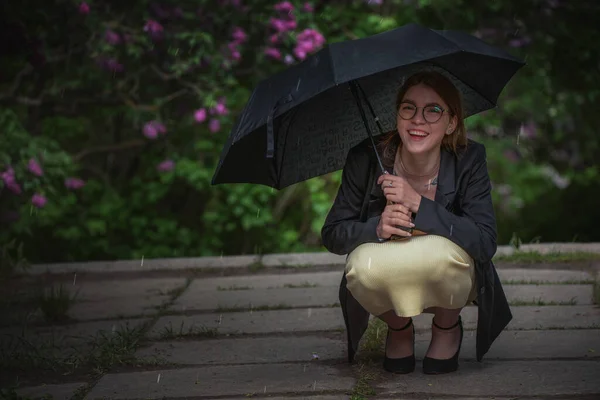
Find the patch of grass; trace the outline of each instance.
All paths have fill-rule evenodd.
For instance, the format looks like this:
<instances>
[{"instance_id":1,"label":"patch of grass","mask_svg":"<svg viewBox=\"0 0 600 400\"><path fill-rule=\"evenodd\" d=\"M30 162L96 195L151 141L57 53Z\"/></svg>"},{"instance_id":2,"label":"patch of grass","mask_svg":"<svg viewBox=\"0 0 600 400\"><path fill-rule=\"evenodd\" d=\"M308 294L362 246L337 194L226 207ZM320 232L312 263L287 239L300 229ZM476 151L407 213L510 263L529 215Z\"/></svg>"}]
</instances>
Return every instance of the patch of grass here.
<instances>
[{"instance_id":1,"label":"patch of grass","mask_svg":"<svg viewBox=\"0 0 600 400\"><path fill-rule=\"evenodd\" d=\"M286 288L312 288L317 287L320 285L308 282L305 282L301 284L284 284L283 287Z\"/></svg>"},{"instance_id":2,"label":"patch of grass","mask_svg":"<svg viewBox=\"0 0 600 400\"><path fill-rule=\"evenodd\" d=\"M70 400L83 400L87 394L92 388L95 384L89 383L76 389L72 396Z\"/></svg>"},{"instance_id":3,"label":"patch of grass","mask_svg":"<svg viewBox=\"0 0 600 400\"><path fill-rule=\"evenodd\" d=\"M85 358L81 361L93 368L94 372L98 374L102 374L108 371L115 366L132 365L136 363L135 353L144 337L146 327L142 325L133 327L123 326L111 333L101 332L95 335L90 342L91 349L85 352Z\"/></svg>"},{"instance_id":4,"label":"patch of grass","mask_svg":"<svg viewBox=\"0 0 600 400\"><path fill-rule=\"evenodd\" d=\"M240 306L228 307L218 306L215 312L226 313L236 312L251 311L263 311L274 310L291 309L292 306L282 303L278 304L272 305L262 305L254 306L251 304L247 306Z\"/></svg>"},{"instance_id":5,"label":"patch of grass","mask_svg":"<svg viewBox=\"0 0 600 400\"><path fill-rule=\"evenodd\" d=\"M265 269L267 267L262 263L263 262L259 260L255 262L248 266L248 268L250 272L257 272Z\"/></svg>"},{"instance_id":6,"label":"patch of grass","mask_svg":"<svg viewBox=\"0 0 600 400\"><path fill-rule=\"evenodd\" d=\"M381 371L380 361L382 359L387 331L387 327L385 323L378 319L372 319L361 340L361 345L359 351L356 356L356 364L352 367L356 377L356 383L352 391L350 399L354 400L363 400L376 394L372 384L379 378Z\"/></svg>"},{"instance_id":7,"label":"patch of grass","mask_svg":"<svg viewBox=\"0 0 600 400\"><path fill-rule=\"evenodd\" d=\"M163 329L163 330L159 336L161 340L170 339L174 339L179 337L188 336L192 336L204 338L212 338L220 336L217 328L198 327L193 325L184 330L184 322L182 321L178 329L174 328L171 324Z\"/></svg>"},{"instance_id":8,"label":"patch of grass","mask_svg":"<svg viewBox=\"0 0 600 400\"><path fill-rule=\"evenodd\" d=\"M181 296L190 285L192 281L192 278L187 278L184 284L178 287L176 287L164 293L169 296L168 300L157 306L152 308L156 309L159 315L163 314L168 308L170 306L174 303L177 298Z\"/></svg>"},{"instance_id":9,"label":"patch of grass","mask_svg":"<svg viewBox=\"0 0 600 400\"><path fill-rule=\"evenodd\" d=\"M134 354L142 341L148 326L143 325L132 327L125 325L110 332L103 331L88 337L82 337L81 344L74 347L68 347L56 342L53 337L45 338L36 336L30 341L24 332L18 336L8 337L0 348L0 370L9 371L17 376L22 373L37 375L36 371L53 372L64 376L83 371L94 376L98 376L117 366L139 364Z\"/></svg>"},{"instance_id":10,"label":"patch of grass","mask_svg":"<svg viewBox=\"0 0 600 400\"><path fill-rule=\"evenodd\" d=\"M10 388L8 389L1 389L0 392L0 399L7 400L33 400L33 398L26 396L20 395L16 392L14 388ZM38 399L43 400L52 400L55 398L51 395L48 394L38 398Z\"/></svg>"},{"instance_id":11,"label":"patch of grass","mask_svg":"<svg viewBox=\"0 0 600 400\"><path fill-rule=\"evenodd\" d=\"M227 287L217 286L217 290L220 291L229 291L248 290L252 290L253 288L254 287L246 286L241 286L234 285Z\"/></svg>"},{"instance_id":12,"label":"patch of grass","mask_svg":"<svg viewBox=\"0 0 600 400\"><path fill-rule=\"evenodd\" d=\"M537 286L542 285L584 285L593 284L596 282L593 280L568 280L556 282L552 281L523 280L506 280L500 282L504 285L533 285Z\"/></svg>"},{"instance_id":13,"label":"patch of grass","mask_svg":"<svg viewBox=\"0 0 600 400\"><path fill-rule=\"evenodd\" d=\"M78 292L72 295L62 284L58 288L54 286L49 288L45 288L36 300L38 306L42 312L45 320L49 323L63 323L69 321L70 319L68 312L71 307L75 302Z\"/></svg>"},{"instance_id":14,"label":"patch of grass","mask_svg":"<svg viewBox=\"0 0 600 400\"><path fill-rule=\"evenodd\" d=\"M493 262L502 262L525 263L525 264L532 263L563 263L585 261L600 260L600 253L580 252L552 252L544 254L534 251L521 251L519 250L510 255L498 255L493 258Z\"/></svg>"},{"instance_id":15,"label":"patch of grass","mask_svg":"<svg viewBox=\"0 0 600 400\"><path fill-rule=\"evenodd\" d=\"M372 361L370 362L362 362L358 364L353 368L357 378L356 382L352 390L350 400L363 400L375 395L376 393L371 383L378 378L378 373L374 371L374 366Z\"/></svg>"},{"instance_id":16,"label":"patch of grass","mask_svg":"<svg viewBox=\"0 0 600 400\"><path fill-rule=\"evenodd\" d=\"M312 264L292 264L282 263L282 264L275 267L275 268L280 269L298 269L314 267L314 265Z\"/></svg>"},{"instance_id":17,"label":"patch of grass","mask_svg":"<svg viewBox=\"0 0 600 400\"><path fill-rule=\"evenodd\" d=\"M540 298L533 298L530 302L529 300L517 299L511 301L508 303L512 306L566 306L577 305L577 300L576 302L575 296L568 301L561 301L557 302L553 301L544 301Z\"/></svg>"},{"instance_id":18,"label":"patch of grass","mask_svg":"<svg viewBox=\"0 0 600 400\"><path fill-rule=\"evenodd\" d=\"M14 238L13 240L0 246L0 283L10 278L20 272L25 272L29 266L29 261L23 256L23 244L21 243L17 244L17 242Z\"/></svg>"}]
</instances>

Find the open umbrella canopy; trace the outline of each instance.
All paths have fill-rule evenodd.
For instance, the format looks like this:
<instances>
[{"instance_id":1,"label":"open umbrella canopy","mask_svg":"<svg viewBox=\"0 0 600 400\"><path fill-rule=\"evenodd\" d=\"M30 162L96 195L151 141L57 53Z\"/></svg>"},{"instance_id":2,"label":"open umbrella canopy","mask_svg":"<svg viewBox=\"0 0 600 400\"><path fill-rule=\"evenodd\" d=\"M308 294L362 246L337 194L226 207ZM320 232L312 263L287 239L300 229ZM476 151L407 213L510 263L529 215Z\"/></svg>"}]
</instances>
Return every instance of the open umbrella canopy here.
<instances>
[{"instance_id":1,"label":"open umbrella canopy","mask_svg":"<svg viewBox=\"0 0 600 400\"><path fill-rule=\"evenodd\" d=\"M365 124L369 124L371 132L379 133L374 118L363 119L350 83L356 83L363 91L385 132L395 129L396 119L395 101L397 92L406 78L419 71L428 70L438 71L448 77L461 92L466 117L494 107L503 88L524 63L501 49L492 46L471 35L456 31L433 30L415 24L411 24L366 38L331 44L303 61L259 83L239 116L223 150L212 183L257 183L280 189L342 168L349 149L368 137Z\"/></svg>"}]
</instances>

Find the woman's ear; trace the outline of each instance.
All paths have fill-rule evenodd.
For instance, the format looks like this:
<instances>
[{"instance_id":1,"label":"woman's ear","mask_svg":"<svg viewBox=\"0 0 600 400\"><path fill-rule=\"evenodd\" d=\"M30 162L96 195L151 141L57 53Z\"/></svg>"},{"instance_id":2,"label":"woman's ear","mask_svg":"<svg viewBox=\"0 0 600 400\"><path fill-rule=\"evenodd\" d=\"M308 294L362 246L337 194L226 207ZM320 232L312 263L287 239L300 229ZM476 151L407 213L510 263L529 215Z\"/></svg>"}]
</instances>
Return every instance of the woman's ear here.
<instances>
[{"instance_id":1,"label":"woman's ear","mask_svg":"<svg viewBox=\"0 0 600 400\"><path fill-rule=\"evenodd\" d=\"M450 135L451 134L455 131L457 124L457 117L455 116L451 119L446 131L446 135Z\"/></svg>"}]
</instances>

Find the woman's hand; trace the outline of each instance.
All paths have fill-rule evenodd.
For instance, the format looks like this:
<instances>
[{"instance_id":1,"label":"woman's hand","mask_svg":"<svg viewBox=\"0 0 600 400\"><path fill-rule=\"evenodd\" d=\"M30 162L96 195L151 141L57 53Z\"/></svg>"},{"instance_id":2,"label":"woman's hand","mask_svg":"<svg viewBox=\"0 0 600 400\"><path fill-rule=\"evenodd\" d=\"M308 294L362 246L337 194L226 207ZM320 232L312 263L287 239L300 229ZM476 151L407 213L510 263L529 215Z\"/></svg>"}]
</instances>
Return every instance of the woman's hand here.
<instances>
[{"instance_id":1,"label":"woman's hand","mask_svg":"<svg viewBox=\"0 0 600 400\"><path fill-rule=\"evenodd\" d=\"M388 203L383 212L376 230L377 236L381 239L389 239L392 235L396 235L406 237L410 237L411 233L407 231L397 228L397 226L402 226L408 228L412 228L415 226L411 221L411 214L409 208L401 204L392 204Z\"/></svg>"},{"instance_id":2,"label":"woman's hand","mask_svg":"<svg viewBox=\"0 0 600 400\"><path fill-rule=\"evenodd\" d=\"M401 204L408 208L412 212L418 212L421 199L421 197L406 180L405 178L389 174L383 174L378 179L377 183L382 185L382 189L387 200L397 204Z\"/></svg>"}]
</instances>

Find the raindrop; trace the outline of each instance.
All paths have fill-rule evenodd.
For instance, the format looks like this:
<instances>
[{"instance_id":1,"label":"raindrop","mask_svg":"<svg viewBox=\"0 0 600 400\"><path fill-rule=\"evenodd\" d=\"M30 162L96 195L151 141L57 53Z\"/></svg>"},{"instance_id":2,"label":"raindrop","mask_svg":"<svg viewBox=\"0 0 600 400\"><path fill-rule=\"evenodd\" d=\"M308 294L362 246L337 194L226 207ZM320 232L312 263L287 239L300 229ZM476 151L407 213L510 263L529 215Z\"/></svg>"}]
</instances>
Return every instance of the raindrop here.
<instances>
[{"instance_id":1,"label":"raindrop","mask_svg":"<svg viewBox=\"0 0 600 400\"><path fill-rule=\"evenodd\" d=\"M116 330L116 325L113 324L112 329L111 330L113 334Z\"/></svg>"},{"instance_id":2,"label":"raindrop","mask_svg":"<svg viewBox=\"0 0 600 400\"><path fill-rule=\"evenodd\" d=\"M159 372L157 379L157 383L161 382L160 381L161 374Z\"/></svg>"},{"instance_id":3,"label":"raindrop","mask_svg":"<svg viewBox=\"0 0 600 400\"><path fill-rule=\"evenodd\" d=\"M142 256L141 263L141 267L143 267L144 260L144 256Z\"/></svg>"},{"instance_id":4,"label":"raindrop","mask_svg":"<svg viewBox=\"0 0 600 400\"><path fill-rule=\"evenodd\" d=\"M368 264L368 269L371 269L371 263L372 259L373 258L369 257Z\"/></svg>"},{"instance_id":5,"label":"raindrop","mask_svg":"<svg viewBox=\"0 0 600 400\"><path fill-rule=\"evenodd\" d=\"M222 321L222 314L220 314L218 324L220 325Z\"/></svg>"},{"instance_id":6,"label":"raindrop","mask_svg":"<svg viewBox=\"0 0 600 400\"><path fill-rule=\"evenodd\" d=\"M303 370L303 372L306 372L306 365L304 365Z\"/></svg>"},{"instance_id":7,"label":"raindrop","mask_svg":"<svg viewBox=\"0 0 600 400\"><path fill-rule=\"evenodd\" d=\"M453 294L451 294L450 299L450 303L452 306L453 302Z\"/></svg>"},{"instance_id":8,"label":"raindrop","mask_svg":"<svg viewBox=\"0 0 600 400\"><path fill-rule=\"evenodd\" d=\"M301 80L300 78L297 83L296 91L300 90L299 89L299 87Z\"/></svg>"},{"instance_id":9,"label":"raindrop","mask_svg":"<svg viewBox=\"0 0 600 400\"><path fill-rule=\"evenodd\" d=\"M313 392L316 388L316 381L315 379L313 386Z\"/></svg>"},{"instance_id":10,"label":"raindrop","mask_svg":"<svg viewBox=\"0 0 600 400\"><path fill-rule=\"evenodd\" d=\"M266 384L264 387L263 393L266 393Z\"/></svg>"},{"instance_id":11,"label":"raindrop","mask_svg":"<svg viewBox=\"0 0 600 400\"><path fill-rule=\"evenodd\" d=\"M256 218L259 218L260 210L260 209L257 210L257 214Z\"/></svg>"},{"instance_id":12,"label":"raindrop","mask_svg":"<svg viewBox=\"0 0 600 400\"><path fill-rule=\"evenodd\" d=\"M177 48L175 52L175 55L176 57L179 51L179 48Z\"/></svg>"},{"instance_id":13,"label":"raindrop","mask_svg":"<svg viewBox=\"0 0 600 400\"><path fill-rule=\"evenodd\" d=\"M310 318L312 313L312 309L310 308L309 307L307 314L308 312L308 317Z\"/></svg>"},{"instance_id":14,"label":"raindrop","mask_svg":"<svg viewBox=\"0 0 600 400\"><path fill-rule=\"evenodd\" d=\"M450 232L450 236L452 236L453 229L453 225L451 225Z\"/></svg>"},{"instance_id":15,"label":"raindrop","mask_svg":"<svg viewBox=\"0 0 600 400\"><path fill-rule=\"evenodd\" d=\"M519 31L519 29L518 27L515 31L514 35L515 37L518 33Z\"/></svg>"},{"instance_id":16,"label":"raindrop","mask_svg":"<svg viewBox=\"0 0 600 400\"><path fill-rule=\"evenodd\" d=\"M76 283L76 273L74 274L73 285L77 284Z\"/></svg>"}]
</instances>

